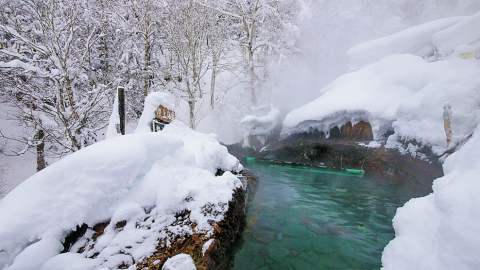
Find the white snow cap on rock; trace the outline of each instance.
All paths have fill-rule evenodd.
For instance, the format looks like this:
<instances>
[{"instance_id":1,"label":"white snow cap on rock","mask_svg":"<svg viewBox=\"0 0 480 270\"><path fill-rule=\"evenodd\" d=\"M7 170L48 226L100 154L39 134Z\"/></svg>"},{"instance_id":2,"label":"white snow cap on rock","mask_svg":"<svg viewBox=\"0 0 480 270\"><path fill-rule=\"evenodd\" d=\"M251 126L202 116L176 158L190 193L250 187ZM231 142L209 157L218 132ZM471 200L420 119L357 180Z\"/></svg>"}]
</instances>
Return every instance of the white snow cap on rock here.
<instances>
[{"instance_id":1,"label":"white snow cap on rock","mask_svg":"<svg viewBox=\"0 0 480 270\"><path fill-rule=\"evenodd\" d=\"M248 136L257 136L263 143L267 136L271 134L275 127L277 123L278 118L280 114L280 111L274 108L272 104L258 107L252 109L253 115L246 116L240 121L240 125L244 132L244 147L250 147L248 140Z\"/></svg>"},{"instance_id":2,"label":"white snow cap on rock","mask_svg":"<svg viewBox=\"0 0 480 270\"><path fill-rule=\"evenodd\" d=\"M315 129L327 133L335 126L340 127L349 121L353 124L362 120L368 122L372 125L374 140L378 140L389 131L393 131L394 135L390 137L387 143L387 147L395 147L400 140L414 140L425 145L437 146L445 150L446 142L443 119L443 104L447 101L451 101L453 114L453 118L451 123L454 136L465 138L475 129L480 120L479 102L480 98L480 62L472 61L457 58L429 63L420 57L407 54L389 56L380 61L354 72L343 75L321 90L321 96L316 100L289 113L284 121L281 136L286 137L294 133L309 132Z\"/></svg>"},{"instance_id":3,"label":"white snow cap on rock","mask_svg":"<svg viewBox=\"0 0 480 270\"><path fill-rule=\"evenodd\" d=\"M242 186L240 180L227 170L240 171L242 167L213 136L197 133L178 121L174 121L161 132L140 133L121 136L97 143L72 154L37 173L18 186L0 201L0 269L8 270L71 269L116 269L121 263L132 264L152 254L160 239L165 239L165 244L169 246L169 232L180 237L194 233L213 234L213 228L208 222L209 218L219 223L223 219L234 191ZM86 249L80 254L75 254L88 241L83 237L67 253L59 254L63 248L62 242L67 234L75 229L77 225L86 224L90 227L105 221L110 221L103 234L97 238L94 249ZM194 230L182 225L173 225L176 213L190 211L189 219L197 224ZM218 168L228 171L221 176L214 176ZM120 231L115 225L121 221L128 221ZM210 213L202 210L205 205L209 205L215 210ZM93 230L88 230L84 237L93 236ZM96 253L96 259L90 259Z\"/></svg>"},{"instance_id":4,"label":"white snow cap on rock","mask_svg":"<svg viewBox=\"0 0 480 270\"><path fill-rule=\"evenodd\" d=\"M186 254L179 254L167 259L167 260L162 268L162 270L196 270L196 268L193 260L190 255Z\"/></svg>"}]
</instances>

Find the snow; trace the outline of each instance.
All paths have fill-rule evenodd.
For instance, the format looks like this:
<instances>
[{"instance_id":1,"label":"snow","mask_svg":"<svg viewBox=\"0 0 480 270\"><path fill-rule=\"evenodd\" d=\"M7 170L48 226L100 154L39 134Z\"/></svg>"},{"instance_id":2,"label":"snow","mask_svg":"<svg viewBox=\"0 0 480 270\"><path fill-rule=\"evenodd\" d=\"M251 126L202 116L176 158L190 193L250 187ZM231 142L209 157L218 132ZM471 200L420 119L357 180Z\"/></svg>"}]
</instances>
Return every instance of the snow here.
<instances>
[{"instance_id":1,"label":"snow","mask_svg":"<svg viewBox=\"0 0 480 270\"><path fill-rule=\"evenodd\" d=\"M204 256L206 251L208 251L211 245L215 240L216 239L211 239L207 241L202 247L202 255Z\"/></svg>"},{"instance_id":2,"label":"snow","mask_svg":"<svg viewBox=\"0 0 480 270\"><path fill-rule=\"evenodd\" d=\"M478 177L480 170L480 127L477 127L473 136L461 149L447 158L443 166L445 176L434 181L433 188L433 193L425 197L413 199L397 210L393 223L396 233L395 239L390 242L385 249L382 257L383 269L434 269L438 270L449 269L480 269L480 236L478 232L478 225L480 221L480 213L477 208L480 203L480 184Z\"/></svg>"},{"instance_id":3,"label":"snow","mask_svg":"<svg viewBox=\"0 0 480 270\"><path fill-rule=\"evenodd\" d=\"M379 148L383 145L382 144L376 141L372 141L367 144L363 143L358 143L358 145L370 148Z\"/></svg>"},{"instance_id":4,"label":"snow","mask_svg":"<svg viewBox=\"0 0 480 270\"><path fill-rule=\"evenodd\" d=\"M248 138L251 136L257 136L262 143L264 143L267 136L271 134L277 124L277 120L280 114L280 111L274 108L272 104L253 108L253 115L249 115L245 117L240 121L240 125L244 133L244 143L243 147L250 147Z\"/></svg>"},{"instance_id":5,"label":"snow","mask_svg":"<svg viewBox=\"0 0 480 270\"><path fill-rule=\"evenodd\" d=\"M443 121L443 104L447 101L451 101L453 114L452 125L453 134L458 138L464 138L470 134L480 121L480 117L478 108L480 97L478 90L480 83L480 65L478 61L455 58L430 63L417 56L407 54L389 56L373 64L354 72L342 76L320 91L322 95L317 100L289 113L283 123L282 137L286 137L294 133L309 132L315 129L328 133L335 126L341 126L350 121L354 124L360 121L365 121L372 124L374 140L379 140L389 131L394 131L394 135L387 141L387 147L397 147L399 141L415 140L424 145L437 146L439 151L446 149L446 140Z\"/></svg>"},{"instance_id":6,"label":"snow","mask_svg":"<svg viewBox=\"0 0 480 270\"><path fill-rule=\"evenodd\" d=\"M150 132L151 128L151 122L155 115L155 111L158 107L160 105L166 108L170 109L174 108L174 107L171 101L171 97L168 93L153 92L148 95L145 99L144 109L138 123L137 129L134 131L135 133L144 132Z\"/></svg>"},{"instance_id":7,"label":"snow","mask_svg":"<svg viewBox=\"0 0 480 270\"><path fill-rule=\"evenodd\" d=\"M403 54L408 53L423 57L433 54L436 45L432 40L432 35L442 30L444 30L466 19L467 17L460 16L462 17L454 17L446 18L430 22L413 27L407 29L392 35L366 42L353 47L347 51L347 53L351 67L353 68L370 64L380 60L387 56L394 54Z\"/></svg>"},{"instance_id":8,"label":"snow","mask_svg":"<svg viewBox=\"0 0 480 270\"><path fill-rule=\"evenodd\" d=\"M417 76L423 80L423 84L420 90L413 95L404 100L396 112L396 120L393 124L395 132L394 136L390 137L387 146L394 147L395 141L402 140L415 140L421 144L433 146L435 151L436 147L446 148L446 139L443 120L443 106L445 102L450 101L453 113L451 124L454 137L463 139L471 134L480 121L480 111L478 110L480 97L478 90L480 83L480 62L473 60L467 60L455 58L445 61L440 61L427 64L425 69L421 70L417 70Z\"/></svg>"},{"instance_id":9,"label":"snow","mask_svg":"<svg viewBox=\"0 0 480 270\"><path fill-rule=\"evenodd\" d=\"M26 180L9 193L0 203L0 269L72 269L68 263L75 262L74 269L113 269L123 262L130 263L137 262L152 254L160 238L164 245L169 245L174 237L198 233L208 236L213 233L213 227L207 222L210 218L216 222L221 221L231 199L234 189L241 187L241 181L229 171L220 176L213 175L217 168L239 172L242 167L212 135L197 134L178 121L174 121L161 132L156 133L146 132L116 137L100 142L74 153L50 166ZM90 227L111 220L93 247L78 255L69 253L59 255L64 237L78 225L85 223ZM189 220L197 224L194 230L182 223L171 225L175 220L175 213L190 211ZM93 233L90 229L70 251L77 252ZM116 222L126 220L126 225L120 230L116 228ZM212 211L205 211L205 206L210 207ZM96 259L89 259L96 253Z\"/></svg>"},{"instance_id":10,"label":"snow","mask_svg":"<svg viewBox=\"0 0 480 270\"><path fill-rule=\"evenodd\" d=\"M436 33L432 35L432 40L438 50L440 54L448 54L454 51L457 46L464 45L470 45L474 46L474 50L480 50L480 28L478 27L480 24L480 12L475 14L444 30Z\"/></svg>"},{"instance_id":11,"label":"snow","mask_svg":"<svg viewBox=\"0 0 480 270\"><path fill-rule=\"evenodd\" d=\"M196 270L196 268L194 264L194 262L190 255L186 254L178 254L168 259L162 268L162 270Z\"/></svg>"},{"instance_id":12,"label":"snow","mask_svg":"<svg viewBox=\"0 0 480 270\"><path fill-rule=\"evenodd\" d=\"M116 94L114 103L111 116L110 117L109 124L107 128L106 135L106 139L112 138L115 137L123 135L117 131L117 125L120 125L120 119L118 109L118 102L119 104L118 97L118 88L117 90L117 94Z\"/></svg>"},{"instance_id":13,"label":"snow","mask_svg":"<svg viewBox=\"0 0 480 270\"><path fill-rule=\"evenodd\" d=\"M315 129L328 134L333 127L343 125L350 121L353 125L361 121L369 122L372 126L375 140L380 139L390 128L392 123L395 119L395 112L402 101L412 95L416 89L405 84L402 80L416 74L414 70L423 68L427 63L421 58L411 55L392 55L374 64L370 65L355 72L346 74L338 78L320 91L321 96L317 99L306 105L289 113L284 121L281 136L286 137L294 133L309 132ZM422 79L418 76L413 84L419 84Z\"/></svg>"},{"instance_id":14,"label":"snow","mask_svg":"<svg viewBox=\"0 0 480 270\"><path fill-rule=\"evenodd\" d=\"M21 61L17 59L16 59L9 62L0 62L0 68L21 68L27 71L36 72L34 73L39 73L40 75L44 75L42 71L38 68L27 63Z\"/></svg>"}]
</instances>

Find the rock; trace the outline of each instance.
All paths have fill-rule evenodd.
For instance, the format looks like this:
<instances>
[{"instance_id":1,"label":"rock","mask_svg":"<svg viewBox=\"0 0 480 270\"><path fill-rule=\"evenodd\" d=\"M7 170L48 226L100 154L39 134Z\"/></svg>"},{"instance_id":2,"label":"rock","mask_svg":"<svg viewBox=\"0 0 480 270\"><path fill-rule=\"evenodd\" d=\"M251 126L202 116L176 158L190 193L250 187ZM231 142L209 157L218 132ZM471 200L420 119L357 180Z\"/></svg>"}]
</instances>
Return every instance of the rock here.
<instances>
[{"instance_id":1,"label":"rock","mask_svg":"<svg viewBox=\"0 0 480 270\"><path fill-rule=\"evenodd\" d=\"M348 262L339 255L335 253L335 254L330 255L325 258L324 264L327 268L332 269L347 269L351 267Z\"/></svg>"},{"instance_id":2,"label":"rock","mask_svg":"<svg viewBox=\"0 0 480 270\"><path fill-rule=\"evenodd\" d=\"M272 242L275 238L275 232L266 230L257 230L259 231L255 231L251 232L252 236L258 241L264 243L268 243Z\"/></svg>"},{"instance_id":3,"label":"rock","mask_svg":"<svg viewBox=\"0 0 480 270\"><path fill-rule=\"evenodd\" d=\"M281 242L275 241L266 246L267 252L268 250L269 257L275 260L279 260L282 259L290 254L290 250L284 245Z\"/></svg>"},{"instance_id":4,"label":"rock","mask_svg":"<svg viewBox=\"0 0 480 270\"><path fill-rule=\"evenodd\" d=\"M292 238L288 237L290 238L285 238L282 242L284 245L290 249L295 250L301 253L310 250L312 247L310 241L303 239L296 238Z\"/></svg>"},{"instance_id":5,"label":"rock","mask_svg":"<svg viewBox=\"0 0 480 270\"><path fill-rule=\"evenodd\" d=\"M310 240L314 250L319 253L328 254L338 250L338 247L336 243L334 238L330 236L314 236Z\"/></svg>"},{"instance_id":6,"label":"rock","mask_svg":"<svg viewBox=\"0 0 480 270\"><path fill-rule=\"evenodd\" d=\"M401 185L406 184L419 192L418 196L423 196L430 193L433 180L444 175L442 166L438 159L428 147L421 147L418 151L424 155L428 160L416 158L409 154L402 155L397 149L369 148L359 145L356 141L371 140L371 124L364 122L360 122L353 126L349 123L340 128L336 127L332 131L331 136L327 139L324 133L316 131L309 133L300 133L281 140L273 138L265 143L270 145L268 149L259 153L248 150L243 151L235 145L226 147L237 150L232 153L239 158L248 156L268 159L294 162L315 165L324 164L330 167L338 167L342 165L352 169L364 169L369 176L377 177ZM419 145L414 141L405 141L404 145Z\"/></svg>"}]
</instances>

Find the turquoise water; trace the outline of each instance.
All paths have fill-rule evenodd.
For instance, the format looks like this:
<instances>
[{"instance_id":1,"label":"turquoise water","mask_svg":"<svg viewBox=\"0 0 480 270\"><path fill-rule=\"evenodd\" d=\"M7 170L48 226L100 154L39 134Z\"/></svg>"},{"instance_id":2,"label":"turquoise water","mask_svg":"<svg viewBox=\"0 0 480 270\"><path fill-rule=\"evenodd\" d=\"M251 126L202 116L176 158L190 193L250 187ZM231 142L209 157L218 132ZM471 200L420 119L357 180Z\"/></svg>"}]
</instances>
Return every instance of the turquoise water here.
<instances>
[{"instance_id":1,"label":"turquoise water","mask_svg":"<svg viewBox=\"0 0 480 270\"><path fill-rule=\"evenodd\" d=\"M398 207L402 205L410 198L425 195L413 193L406 188L387 183L381 180L366 176L362 178L293 170L254 163L246 166L260 175L259 187L253 203L249 205L249 211L247 215L247 228L241 246L235 256L233 269L274 269L379 269L381 265L381 254L385 246L395 236L391 221Z\"/></svg>"}]
</instances>

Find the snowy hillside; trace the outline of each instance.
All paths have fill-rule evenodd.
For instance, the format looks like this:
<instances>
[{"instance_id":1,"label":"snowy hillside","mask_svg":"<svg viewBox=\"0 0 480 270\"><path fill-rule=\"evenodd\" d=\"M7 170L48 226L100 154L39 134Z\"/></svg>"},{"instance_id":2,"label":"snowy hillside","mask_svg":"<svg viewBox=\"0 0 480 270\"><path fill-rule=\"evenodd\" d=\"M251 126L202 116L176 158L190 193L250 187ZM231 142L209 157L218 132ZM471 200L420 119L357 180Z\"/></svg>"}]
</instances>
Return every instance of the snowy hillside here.
<instances>
[{"instance_id":1,"label":"snowy hillside","mask_svg":"<svg viewBox=\"0 0 480 270\"><path fill-rule=\"evenodd\" d=\"M173 122L160 133L140 133L118 137L103 141L75 153L57 162L26 180L0 201L0 268L12 270L45 269L99 269L103 267L112 269L122 265L131 265L129 269L135 269L135 264L154 252L159 238L167 246L175 237L199 233L206 236L213 234L212 222L221 222L234 190L242 184L230 171L239 172L242 168L237 159L227 153L227 149L219 144L215 136L194 132L180 122ZM110 221L103 234L99 236L93 249L82 247L95 232L90 229L86 231L85 240L78 242L67 253L59 254L63 248L62 243L66 235L78 226L86 224L90 227L105 221ZM194 230L182 223L174 223L177 213L189 212L190 221L197 224ZM228 171L221 176L214 176L217 169ZM119 222L126 222L119 231ZM205 211L209 206L213 211Z\"/></svg>"}]
</instances>

